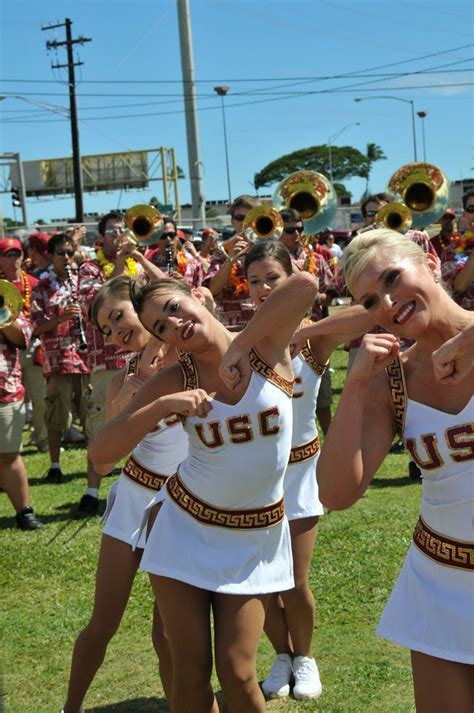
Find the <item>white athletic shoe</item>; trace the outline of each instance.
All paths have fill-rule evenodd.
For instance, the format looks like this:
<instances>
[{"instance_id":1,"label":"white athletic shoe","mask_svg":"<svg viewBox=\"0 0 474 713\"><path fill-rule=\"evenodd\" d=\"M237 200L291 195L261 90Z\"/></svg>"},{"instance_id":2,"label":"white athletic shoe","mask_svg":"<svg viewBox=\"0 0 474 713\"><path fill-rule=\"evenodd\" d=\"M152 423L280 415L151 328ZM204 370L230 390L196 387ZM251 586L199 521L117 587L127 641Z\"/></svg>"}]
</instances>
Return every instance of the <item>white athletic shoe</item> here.
<instances>
[{"instance_id":1,"label":"white athletic shoe","mask_svg":"<svg viewBox=\"0 0 474 713\"><path fill-rule=\"evenodd\" d=\"M303 656L296 656L293 660L293 671L295 680L295 684L293 690L294 699L307 699L316 698L320 696L322 692L322 687L318 668L314 658Z\"/></svg>"},{"instance_id":2,"label":"white athletic shoe","mask_svg":"<svg viewBox=\"0 0 474 713\"><path fill-rule=\"evenodd\" d=\"M290 692L290 681L293 673L291 656L287 654L278 654L275 660L269 675L262 684L262 689L266 697L271 699L287 697Z\"/></svg>"}]
</instances>

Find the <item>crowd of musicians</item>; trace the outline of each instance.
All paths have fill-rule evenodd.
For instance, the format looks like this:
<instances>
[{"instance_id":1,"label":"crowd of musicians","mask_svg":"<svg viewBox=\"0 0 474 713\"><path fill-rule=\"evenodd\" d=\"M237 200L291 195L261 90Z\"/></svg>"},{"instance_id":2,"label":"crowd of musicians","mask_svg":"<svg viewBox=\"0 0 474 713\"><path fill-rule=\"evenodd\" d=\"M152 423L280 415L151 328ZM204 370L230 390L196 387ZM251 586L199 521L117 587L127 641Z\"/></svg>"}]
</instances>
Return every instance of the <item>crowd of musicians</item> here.
<instances>
[{"instance_id":1,"label":"crowd of musicians","mask_svg":"<svg viewBox=\"0 0 474 713\"><path fill-rule=\"evenodd\" d=\"M382 209L394 200L387 192L366 196L360 207L365 227L339 246L327 225L316 231L291 204L259 213L259 200L243 194L229 206L233 237L206 227L199 244L179 230L173 217L160 215L144 241L128 227L127 216L115 211L100 218L94 248L84 245L84 226L51 235L40 232L0 240L0 484L13 506L18 529L35 531L43 526L29 499L28 474L22 455L27 404L31 413L30 444L51 456L44 482L61 485L61 446L68 437L84 440L88 484L73 516L98 515L100 480L128 457L108 495L92 619L75 642L65 713L78 713L122 616L138 566L149 572L156 599L152 638L159 659L162 684L172 711L219 711L209 680L213 660L209 610L214 615L215 661L227 711L264 711L264 697L318 698L322 688L312 646L315 606L308 575L323 503L332 509L348 507L362 495L386 454L399 440L410 454L410 475L423 476L423 507L411 550L378 629L382 636L411 649L417 711L471 712L474 696L468 682L474 661L474 635L469 610L474 555L472 521L467 526L466 511L472 508L473 421L472 376L455 350L443 365L432 364L432 354L472 327L474 306L474 192L468 192L459 215L446 202L433 222L398 231L398 207L386 219ZM349 353L348 376L335 419L331 415L330 352L341 343ZM275 662L261 688L256 683L256 651L263 630L275 649ZM5 283L12 284L21 297L17 311L11 294ZM321 454L316 419L326 439Z\"/></svg>"}]
</instances>

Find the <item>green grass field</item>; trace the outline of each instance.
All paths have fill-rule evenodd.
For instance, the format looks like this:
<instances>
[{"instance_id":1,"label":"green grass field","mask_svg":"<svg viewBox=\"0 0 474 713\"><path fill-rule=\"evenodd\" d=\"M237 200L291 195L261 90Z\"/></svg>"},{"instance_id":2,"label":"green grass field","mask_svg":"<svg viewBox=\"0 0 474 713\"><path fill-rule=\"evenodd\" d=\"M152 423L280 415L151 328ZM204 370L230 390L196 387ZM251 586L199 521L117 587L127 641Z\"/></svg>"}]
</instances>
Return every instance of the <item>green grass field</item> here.
<instances>
[{"instance_id":1,"label":"green grass field","mask_svg":"<svg viewBox=\"0 0 474 713\"><path fill-rule=\"evenodd\" d=\"M409 653L374 636L377 622L407 550L419 508L421 485L407 478L407 455L389 455L364 498L349 511L328 513L322 519L311 570L311 582L317 603L317 626L314 633L314 649L323 681L323 694L316 702L268 702L268 711L335 713L407 713L414 710ZM73 642L90 615L101 529L96 518L80 521L70 519L84 488L85 450L68 450L61 456L66 482L60 485L45 485L42 480L49 464L48 454L34 454L25 449L24 454L30 477L31 501L46 525L40 532L22 532L15 530L11 507L4 494L0 494L0 578L2 589L0 605L2 692L0 710L9 713L58 713L64 703ZM152 595L146 575L139 574L120 630L109 646L107 657L88 694L85 710L100 713L149 713L168 710L160 684L151 638ZM339 349L332 357L333 385L337 401L344 378L347 354ZM271 665L273 655L267 639L262 639L257 672L263 678ZM113 479L106 478L101 493L103 498Z\"/></svg>"}]
</instances>

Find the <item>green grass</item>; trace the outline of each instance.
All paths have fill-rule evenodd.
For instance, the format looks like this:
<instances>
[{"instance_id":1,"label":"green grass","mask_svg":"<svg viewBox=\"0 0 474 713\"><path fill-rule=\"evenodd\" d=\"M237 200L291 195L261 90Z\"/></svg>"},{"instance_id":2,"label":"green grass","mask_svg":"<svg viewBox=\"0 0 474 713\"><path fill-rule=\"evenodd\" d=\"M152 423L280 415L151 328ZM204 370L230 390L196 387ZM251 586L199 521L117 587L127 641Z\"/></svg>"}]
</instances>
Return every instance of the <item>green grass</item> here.
<instances>
[{"instance_id":1,"label":"green grass","mask_svg":"<svg viewBox=\"0 0 474 713\"><path fill-rule=\"evenodd\" d=\"M407 455L389 455L366 495L351 510L326 514L321 523L311 569L311 582L317 603L317 624L314 635L314 647L324 688L322 697L317 702L268 702L268 710L277 712L360 713L407 713L414 710L409 653L374 636L375 627L405 555L419 508L420 484L407 478ZM0 579L2 590L0 601L0 625L3 704L0 698L0 710L9 713L59 713L64 702L73 643L90 614L101 529L96 518L79 522L69 518L84 490L85 450L68 450L61 456L66 482L58 486L43 484L42 478L48 467L49 456L29 453L27 448L24 453L30 478L31 500L47 526L40 532L26 533L14 529L11 507L4 494L0 494ZM139 572L121 628L109 647L106 658L86 698L86 710L98 713L142 713L166 711L150 637L152 596L146 576ZM337 396L344 378L347 355L341 349L332 356L333 384ZM262 639L258 662L258 673L262 679L271 665L273 655L268 640ZM102 488L103 497L113 479L107 477Z\"/></svg>"}]
</instances>

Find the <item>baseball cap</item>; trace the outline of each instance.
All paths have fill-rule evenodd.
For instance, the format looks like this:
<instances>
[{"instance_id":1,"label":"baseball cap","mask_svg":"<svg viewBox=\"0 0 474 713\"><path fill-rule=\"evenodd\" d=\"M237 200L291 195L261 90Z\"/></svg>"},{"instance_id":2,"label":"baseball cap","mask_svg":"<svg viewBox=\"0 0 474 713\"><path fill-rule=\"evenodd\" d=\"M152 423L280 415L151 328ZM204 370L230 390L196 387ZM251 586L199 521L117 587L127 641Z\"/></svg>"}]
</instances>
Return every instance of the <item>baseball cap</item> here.
<instances>
[{"instance_id":1,"label":"baseball cap","mask_svg":"<svg viewBox=\"0 0 474 713\"><path fill-rule=\"evenodd\" d=\"M37 232L29 236L28 241L30 247L35 248L41 254L47 254L47 246L51 236L49 234L42 232Z\"/></svg>"},{"instance_id":2,"label":"baseball cap","mask_svg":"<svg viewBox=\"0 0 474 713\"><path fill-rule=\"evenodd\" d=\"M12 238L2 238L0 241L0 253L2 254L7 252L11 250L18 250L21 252L23 252L22 246L19 240Z\"/></svg>"},{"instance_id":3,"label":"baseball cap","mask_svg":"<svg viewBox=\"0 0 474 713\"><path fill-rule=\"evenodd\" d=\"M456 217L456 213L455 212L452 208L448 208L444 213L442 216L442 218L447 217Z\"/></svg>"}]
</instances>

